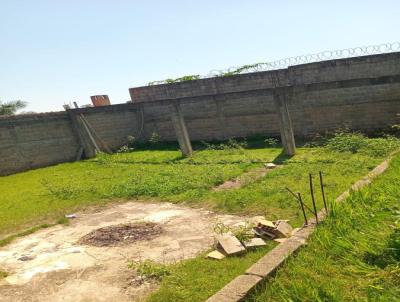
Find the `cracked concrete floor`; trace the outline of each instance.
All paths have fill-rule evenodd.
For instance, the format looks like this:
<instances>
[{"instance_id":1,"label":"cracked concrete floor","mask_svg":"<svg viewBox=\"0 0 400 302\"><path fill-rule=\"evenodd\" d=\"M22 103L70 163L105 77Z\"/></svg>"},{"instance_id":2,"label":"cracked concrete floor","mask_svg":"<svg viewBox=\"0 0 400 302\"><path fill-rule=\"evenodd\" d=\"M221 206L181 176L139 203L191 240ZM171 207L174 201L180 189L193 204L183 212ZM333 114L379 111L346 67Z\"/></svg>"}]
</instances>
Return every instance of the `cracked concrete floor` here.
<instances>
[{"instance_id":1,"label":"cracked concrete floor","mask_svg":"<svg viewBox=\"0 0 400 302\"><path fill-rule=\"evenodd\" d=\"M196 256L200 252L208 249L213 243L214 238L213 227L218 221L230 226L243 220L239 217L228 215L218 215L207 210L188 208L168 203L154 203L128 202L115 205L94 213L78 213L78 217L72 220L69 226L58 225L21 238L0 249L0 267L9 273L8 277L0 280L0 301L34 302L41 301L111 301L137 301L156 288L157 284L147 283L136 286L129 284L135 273L127 268L127 261L150 259L160 262L169 263ZM77 244L81 237L94 230L105 226L144 221L154 222L162 225L164 232L148 241L139 241L128 245L113 247L96 247Z\"/></svg>"}]
</instances>

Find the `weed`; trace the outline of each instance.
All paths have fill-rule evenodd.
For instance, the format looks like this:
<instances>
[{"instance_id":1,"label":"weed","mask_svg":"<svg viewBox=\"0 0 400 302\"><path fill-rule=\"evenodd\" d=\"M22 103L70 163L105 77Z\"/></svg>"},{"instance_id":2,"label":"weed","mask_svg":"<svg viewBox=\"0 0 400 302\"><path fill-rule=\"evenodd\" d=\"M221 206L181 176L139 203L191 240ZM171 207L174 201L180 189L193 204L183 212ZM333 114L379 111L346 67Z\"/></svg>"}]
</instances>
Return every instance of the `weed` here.
<instances>
[{"instance_id":1,"label":"weed","mask_svg":"<svg viewBox=\"0 0 400 302\"><path fill-rule=\"evenodd\" d=\"M331 138L327 142L327 147L332 150L340 152L346 152L357 153L361 148L366 147L366 140L364 136L360 133L355 133L357 132L352 133L344 131L342 132L338 132Z\"/></svg>"},{"instance_id":2,"label":"weed","mask_svg":"<svg viewBox=\"0 0 400 302\"><path fill-rule=\"evenodd\" d=\"M387 154L388 150L391 151L400 148L400 139L396 138L392 136L387 136L380 138L373 138L369 139L362 134L357 132L351 132L347 130L343 130L335 133L333 137L328 139L326 145L327 148L334 151L341 152L361 153L368 154L372 156L381 156Z\"/></svg>"},{"instance_id":3,"label":"weed","mask_svg":"<svg viewBox=\"0 0 400 302\"><path fill-rule=\"evenodd\" d=\"M166 276L170 275L171 272L167 265L157 263L151 260L146 260L141 262L137 262L133 261L128 264L128 268L135 269L138 274L142 277L146 279L154 279L160 281Z\"/></svg>"},{"instance_id":4,"label":"weed","mask_svg":"<svg viewBox=\"0 0 400 302\"><path fill-rule=\"evenodd\" d=\"M274 138L268 138L264 140L264 141L266 145L266 146L271 147L275 147L277 146L279 142L278 139Z\"/></svg>"},{"instance_id":5,"label":"weed","mask_svg":"<svg viewBox=\"0 0 400 302\"><path fill-rule=\"evenodd\" d=\"M169 78L163 81L157 81L149 82L148 84L149 86L157 84L161 84L164 83L169 84L181 82L196 80L200 78L200 75L186 75L175 79Z\"/></svg>"},{"instance_id":6,"label":"weed","mask_svg":"<svg viewBox=\"0 0 400 302\"><path fill-rule=\"evenodd\" d=\"M308 188L307 177L309 171L323 171L326 176L326 193L332 196L345 190L353 182L373 168L390 151L385 149L385 155L377 156L365 152L351 153L333 151L328 148L298 148L297 156L282 159L280 148L248 148L254 143L239 139L226 141L221 144L210 144L208 149L199 150L189 159L182 158L179 150L137 150L128 153L106 154L98 154L94 159L72 163L66 163L51 167L24 172L0 178L0 234L21 231L24 227L46 222L52 223L67 213L74 212L89 205L103 205L113 199L144 198L153 198L178 203L182 202L232 213L257 214L266 212L279 218L290 219L294 225L301 225L301 216L297 205L283 188L287 186L296 191L304 192ZM234 179L251 169L262 167L264 162L281 161L285 163L281 169L274 170L255 182L251 181L239 189L215 192L210 189L229 179ZM383 146L388 146L389 138L381 138ZM321 207L321 201L317 200L318 206Z\"/></svg>"},{"instance_id":7,"label":"weed","mask_svg":"<svg viewBox=\"0 0 400 302\"><path fill-rule=\"evenodd\" d=\"M2 270L0 270L0 281L2 278L6 278L8 275L8 273Z\"/></svg>"},{"instance_id":8,"label":"weed","mask_svg":"<svg viewBox=\"0 0 400 302\"><path fill-rule=\"evenodd\" d=\"M217 223L213 228L214 233L221 235L229 233L236 237L239 241L244 242L248 241L249 240L254 237L254 232L253 234L252 229L255 225L250 223L246 221L244 225L232 226L228 226L222 223Z\"/></svg>"},{"instance_id":9,"label":"weed","mask_svg":"<svg viewBox=\"0 0 400 302\"><path fill-rule=\"evenodd\" d=\"M160 141L160 135L158 134L159 133L153 132L150 137L149 139L149 143L152 144L158 144Z\"/></svg>"}]
</instances>

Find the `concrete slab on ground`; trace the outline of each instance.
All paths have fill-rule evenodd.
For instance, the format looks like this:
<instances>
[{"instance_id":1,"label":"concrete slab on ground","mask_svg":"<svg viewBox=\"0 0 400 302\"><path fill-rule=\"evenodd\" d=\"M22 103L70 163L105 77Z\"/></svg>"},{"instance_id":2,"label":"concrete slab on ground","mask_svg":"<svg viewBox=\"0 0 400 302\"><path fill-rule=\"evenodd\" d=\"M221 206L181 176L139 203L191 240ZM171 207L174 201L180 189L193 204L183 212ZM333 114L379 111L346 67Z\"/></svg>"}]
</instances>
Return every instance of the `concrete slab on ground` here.
<instances>
[{"instance_id":1,"label":"concrete slab on ground","mask_svg":"<svg viewBox=\"0 0 400 302\"><path fill-rule=\"evenodd\" d=\"M210 248L214 242L213 226L218 222L230 226L244 219L239 217L230 215L218 215L207 210L187 208L168 203L154 203L129 202L115 205L94 213L79 213L68 226L58 225L21 238L0 249L0 267L10 274L7 278L0 280L0 301L27 302L50 301L135 301L156 288L157 284L147 283L140 285L130 285L130 280L135 277L134 272L127 268L127 262L131 260L138 261L146 259L167 263L196 256L197 254ZM79 239L92 231L106 226L146 221L160 224L164 231L150 240L137 242L125 245L108 247L99 247L79 244Z\"/></svg>"}]
</instances>

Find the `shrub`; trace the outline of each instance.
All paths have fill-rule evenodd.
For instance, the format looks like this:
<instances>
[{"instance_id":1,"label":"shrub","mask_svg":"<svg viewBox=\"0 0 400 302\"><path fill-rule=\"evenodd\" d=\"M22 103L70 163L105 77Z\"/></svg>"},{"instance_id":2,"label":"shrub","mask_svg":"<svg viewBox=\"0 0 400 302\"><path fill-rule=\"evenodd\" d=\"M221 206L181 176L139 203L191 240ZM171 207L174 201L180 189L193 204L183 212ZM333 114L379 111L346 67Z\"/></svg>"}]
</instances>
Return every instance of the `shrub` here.
<instances>
[{"instance_id":1,"label":"shrub","mask_svg":"<svg viewBox=\"0 0 400 302\"><path fill-rule=\"evenodd\" d=\"M393 151L400 148L400 139L392 136L386 136L378 138L366 138L363 134L356 132L342 131L340 132L336 132L333 137L332 137L327 140L326 147L334 151L341 152L362 153L377 157L378 156L384 156Z\"/></svg>"},{"instance_id":2,"label":"shrub","mask_svg":"<svg viewBox=\"0 0 400 302\"><path fill-rule=\"evenodd\" d=\"M229 139L229 140L223 143L208 143L203 141L201 142L204 146L205 144L206 149L211 150L242 150L247 147L247 141L244 139L243 141L239 141L235 139Z\"/></svg>"},{"instance_id":3,"label":"shrub","mask_svg":"<svg viewBox=\"0 0 400 302\"><path fill-rule=\"evenodd\" d=\"M126 153L130 152L134 150L136 146L136 138L133 136L128 136L127 139L127 144L123 146L119 149L118 149L117 153Z\"/></svg>"},{"instance_id":4,"label":"shrub","mask_svg":"<svg viewBox=\"0 0 400 302\"><path fill-rule=\"evenodd\" d=\"M264 140L264 143L269 147L275 147L277 146L279 141L277 140L279 139L273 138L268 138Z\"/></svg>"},{"instance_id":5,"label":"shrub","mask_svg":"<svg viewBox=\"0 0 400 302\"><path fill-rule=\"evenodd\" d=\"M342 132L336 132L334 136L328 140L326 146L330 149L334 151L342 152L346 152L357 153L361 148L366 146L366 139L364 135L356 132L352 133L350 132L344 131Z\"/></svg>"},{"instance_id":6,"label":"shrub","mask_svg":"<svg viewBox=\"0 0 400 302\"><path fill-rule=\"evenodd\" d=\"M158 133L154 132L153 132L150 137L149 140L150 143L152 144L156 144L160 142L160 135Z\"/></svg>"}]
</instances>

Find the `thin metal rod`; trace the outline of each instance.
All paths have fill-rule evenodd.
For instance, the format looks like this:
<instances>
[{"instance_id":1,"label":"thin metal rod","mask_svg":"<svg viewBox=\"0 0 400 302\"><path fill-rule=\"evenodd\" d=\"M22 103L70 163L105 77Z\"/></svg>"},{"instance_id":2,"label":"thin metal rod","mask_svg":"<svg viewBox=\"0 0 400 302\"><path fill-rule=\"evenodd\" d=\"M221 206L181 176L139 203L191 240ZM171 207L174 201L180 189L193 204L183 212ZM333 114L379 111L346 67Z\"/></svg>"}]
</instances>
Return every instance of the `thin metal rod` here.
<instances>
[{"instance_id":1,"label":"thin metal rod","mask_svg":"<svg viewBox=\"0 0 400 302\"><path fill-rule=\"evenodd\" d=\"M286 186L286 190L289 192L300 202L300 200L296 194L288 188ZM310 213L315 214L315 212L309 207L307 205L304 201L303 204Z\"/></svg>"},{"instance_id":2,"label":"thin metal rod","mask_svg":"<svg viewBox=\"0 0 400 302\"><path fill-rule=\"evenodd\" d=\"M328 214L328 209L325 196L324 189L323 176L321 171L320 170L319 175L321 191L322 196L325 210L326 214L327 216Z\"/></svg>"},{"instance_id":3,"label":"thin metal rod","mask_svg":"<svg viewBox=\"0 0 400 302\"><path fill-rule=\"evenodd\" d=\"M311 172L309 175L310 191L311 196L313 205L314 211L316 222L318 225L318 215L317 213L315 200L313 186L313 182Z\"/></svg>"},{"instance_id":4,"label":"thin metal rod","mask_svg":"<svg viewBox=\"0 0 400 302\"><path fill-rule=\"evenodd\" d=\"M305 225L308 225L308 222L304 207L304 206L301 195L302 194L298 193L298 199L301 207L301 211L302 210L305 222Z\"/></svg>"}]
</instances>

